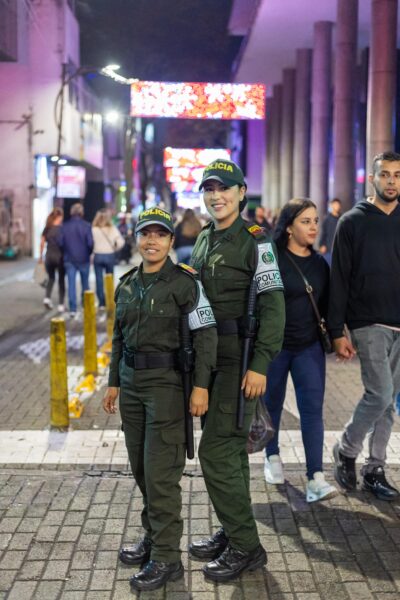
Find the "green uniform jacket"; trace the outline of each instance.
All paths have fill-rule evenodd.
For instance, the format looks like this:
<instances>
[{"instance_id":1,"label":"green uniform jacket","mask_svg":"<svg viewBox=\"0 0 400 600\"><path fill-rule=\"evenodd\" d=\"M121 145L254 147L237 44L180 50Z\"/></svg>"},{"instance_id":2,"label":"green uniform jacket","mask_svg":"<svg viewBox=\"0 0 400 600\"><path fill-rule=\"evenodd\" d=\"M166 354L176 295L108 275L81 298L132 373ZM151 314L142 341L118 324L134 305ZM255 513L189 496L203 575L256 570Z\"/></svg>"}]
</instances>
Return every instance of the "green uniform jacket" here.
<instances>
[{"instance_id":1,"label":"green uniform jacket","mask_svg":"<svg viewBox=\"0 0 400 600\"><path fill-rule=\"evenodd\" d=\"M132 351L152 353L176 351L180 346L180 319L182 312L188 313L192 331L195 354L195 366L193 376L193 385L204 388L209 386L211 371L215 368L216 360L217 335L213 316L207 300L199 293L200 284L191 273L176 265L168 258L154 282L144 289L141 278L141 266L130 271L122 277L115 293L116 308L109 376L109 387L120 387L119 364L123 354L123 345Z\"/></svg>"},{"instance_id":2,"label":"green uniform jacket","mask_svg":"<svg viewBox=\"0 0 400 600\"><path fill-rule=\"evenodd\" d=\"M285 318L283 287L276 257L276 250L271 238L258 227L249 225L239 216L231 226L222 232L216 232L212 223L206 226L200 234L193 250L191 263L200 274L206 293L217 321L227 319L235 319L243 317L246 313L251 278L255 276L257 283L257 301L256 314L259 326L253 354L249 366L250 370L265 375L269 365L282 347ZM228 364L240 361L240 338L233 336L219 336L218 349L218 364Z\"/></svg>"}]
</instances>

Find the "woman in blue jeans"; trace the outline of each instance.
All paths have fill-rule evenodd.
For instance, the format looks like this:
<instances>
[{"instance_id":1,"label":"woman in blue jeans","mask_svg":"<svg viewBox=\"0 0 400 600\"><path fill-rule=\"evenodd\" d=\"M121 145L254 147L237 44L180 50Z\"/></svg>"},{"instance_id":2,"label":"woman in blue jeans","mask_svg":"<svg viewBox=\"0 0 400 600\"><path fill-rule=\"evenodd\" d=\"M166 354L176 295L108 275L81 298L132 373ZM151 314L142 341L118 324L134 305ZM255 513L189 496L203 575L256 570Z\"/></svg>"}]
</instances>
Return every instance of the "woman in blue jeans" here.
<instances>
[{"instance_id":1,"label":"woman in blue jeans","mask_svg":"<svg viewBox=\"0 0 400 600\"><path fill-rule=\"evenodd\" d=\"M325 355L319 339L316 317L299 268L312 287L315 300L322 316L326 316L329 287L329 268L322 256L315 252L313 248L318 232L318 217L315 204L310 199L292 199L282 209L276 227L274 237L278 250L279 265L284 285L286 312L286 323L282 350L271 364L267 374L267 391L264 399L275 429L274 437L267 446L264 472L267 484L284 484L283 468L279 453L279 426L285 398L288 375L292 376L300 418L302 437L305 452L308 482L306 496L308 503L333 497L337 493L336 488L326 481L323 472L323 440L324 436L323 413L323 403L325 387Z\"/></svg>"},{"instance_id":2,"label":"woman in blue jeans","mask_svg":"<svg viewBox=\"0 0 400 600\"><path fill-rule=\"evenodd\" d=\"M125 243L124 239L118 229L112 223L109 213L106 208L97 212L92 224L92 230L94 245L93 249L94 257L93 261L96 281L96 292L100 309L105 308L105 300L103 280L104 273L113 273L115 262L115 253L121 249Z\"/></svg>"}]
</instances>

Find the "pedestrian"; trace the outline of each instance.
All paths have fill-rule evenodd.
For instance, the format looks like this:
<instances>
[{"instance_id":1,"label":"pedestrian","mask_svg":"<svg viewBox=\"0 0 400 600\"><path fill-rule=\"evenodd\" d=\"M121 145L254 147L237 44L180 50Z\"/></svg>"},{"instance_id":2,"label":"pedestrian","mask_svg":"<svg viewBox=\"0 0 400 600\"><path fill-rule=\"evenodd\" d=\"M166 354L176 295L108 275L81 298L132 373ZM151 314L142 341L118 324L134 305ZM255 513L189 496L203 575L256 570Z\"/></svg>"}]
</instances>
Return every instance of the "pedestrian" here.
<instances>
[{"instance_id":1,"label":"pedestrian","mask_svg":"<svg viewBox=\"0 0 400 600\"><path fill-rule=\"evenodd\" d=\"M225 582L237 577L244 571L260 568L267 562L266 552L261 544L252 510L249 489L249 466L246 443L257 397L265 393L267 367L281 348L284 324L284 304L281 280L273 243L263 230L256 225L245 224L239 213L246 205L245 193L247 188L242 170L233 162L223 159L218 159L205 168L200 186L203 191L205 206L212 219L199 236L193 251L192 264L199 272L217 321L218 339L217 364L210 391L210 403L199 448L199 456L207 489L218 518L222 526L211 538L192 542L189 547L190 556L203 560L211 560L203 568L204 575L211 580ZM253 278L257 286L256 316L259 324L252 355L242 380L240 371L244 318L247 313L250 287ZM236 414L240 387L246 398L244 425L242 429L237 428Z\"/></svg>"},{"instance_id":2,"label":"pedestrian","mask_svg":"<svg viewBox=\"0 0 400 600\"><path fill-rule=\"evenodd\" d=\"M109 378L109 385L102 405L107 413L116 413L116 400L119 393L119 403L126 445L133 475L142 494L144 506L141 517L144 536L138 543L123 547L118 556L124 564L142 566L141 570L129 579L133 590L147 591L156 589L183 576L180 547L183 524L181 516L181 492L179 484L185 464L185 416L182 381L177 362L180 344L180 320L187 317L192 334L195 360L193 375L193 389L190 400L190 409L193 416L202 416L208 408L208 387L212 370L215 366L217 338L215 321L200 282L195 279L194 270L175 265L168 256L174 242L172 216L156 206L140 214L135 230L138 250L142 259L141 265L131 270L122 277L116 291L116 313Z\"/></svg>"},{"instance_id":3,"label":"pedestrian","mask_svg":"<svg viewBox=\"0 0 400 600\"><path fill-rule=\"evenodd\" d=\"M272 229L271 225L266 218L266 215L265 210L263 206L256 206L255 211L255 223L261 227L267 232L271 235Z\"/></svg>"},{"instance_id":4,"label":"pedestrian","mask_svg":"<svg viewBox=\"0 0 400 600\"><path fill-rule=\"evenodd\" d=\"M93 248L94 257L93 261L96 281L96 292L100 309L105 309L105 302L103 278L103 274L113 274L116 257L116 253L124 246L125 241L118 229L112 223L110 215L106 208L97 212L92 224L92 232L94 245Z\"/></svg>"},{"instance_id":5,"label":"pedestrian","mask_svg":"<svg viewBox=\"0 0 400 600\"><path fill-rule=\"evenodd\" d=\"M334 342L334 348L339 359L348 360L357 354L359 358L364 392L333 451L335 464L334 470L335 478L341 487L350 491L355 490L357 485L355 462L363 447L364 440L368 435L368 455L362 468L363 488L371 492L380 500L391 500L399 498L399 492L387 480L385 474L386 449L390 438L393 423L394 403L400 388L400 277L400 209L399 205L400 183L400 154L388 151L374 157L369 181L374 189L374 196L360 202L340 218L334 242L328 322ZM345 332L346 325L350 333L350 339Z\"/></svg>"},{"instance_id":6,"label":"pedestrian","mask_svg":"<svg viewBox=\"0 0 400 600\"><path fill-rule=\"evenodd\" d=\"M44 262L48 278L43 304L49 310L53 308L53 304L51 300L51 296L55 280L56 272L58 280L58 305L57 309L61 314L64 310L65 284L65 273L62 250L60 246L61 232L61 227L63 219L63 209L59 207L55 207L50 213L47 218L45 227L41 235L40 248L40 255L39 262L43 262L43 252L46 245L46 252Z\"/></svg>"},{"instance_id":7,"label":"pedestrian","mask_svg":"<svg viewBox=\"0 0 400 600\"><path fill-rule=\"evenodd\" d=\"M202 228L201 224L193 209L186 209L181 220L175 228L175 241L174 248L176 252L178 262L188 263L190 259L193 248L197 238Z\"/></svg>"},{"instance_id":8,"label":"pedestrian","mask_svg":"<svg viewBox=\"0 0 400 600\"><path fill-rule=\"evenodd\" d=\"M294 198L283 207L275 229L274 240L278 249L278 259L284 287L286 318L283 346L282 350L269 366L267 376L268 386L264 400L271 417L275 432L274 436L267 446L264 473L267 484L284 484L284 474L279 452L279 426L285 399L288 375L292 377L300 419L300 423L305 454L308 480L306 494L307 501L311 502L331 498L337 494L337 489L326 481L323 472L323 444L324 440L323 405L325 386L325 354L320 342L318 325L314 309L308 294L312 293L321 317L326 319L327 315L329 290L329 266L320 254L314 251L313 246L316 240L318 231L318 217L315 204L309 199ZM304 277L313 290L307 293Z\"/></svg>"},{"instance_id":9,"label":"pedestrian","mask_svg":"<svg viewBox=\"0 0 400 600\"><path fill-rule=\"evenodd\" d=\"M331 265L333 242L339 218L341 214L342 207L340 198L333 198L329 203L327 215L323 219L321 230L321 234L319 242L319 252L323 255L329 266Z\"/></svg>"},{"instance_id":10,"label":"pedestrian","mask_svg":"<svg viewBox=\"0 0 400 600\"><path fill-rule=\"evenodd\" d=\"M82 296L83 301L83 292L89 289L89 280L90 258L93 248L93 238L90 224L83 219L84 210L81 203L76 203L72 205L70 213L70 219L63 224L61 231L61 240L60 244L63 250L65 270L67 274L68 286L69 313L71 318L76 317L77 311L76 286L76 276L79 271L81 280Z\"/></svg>"}]
</instances>

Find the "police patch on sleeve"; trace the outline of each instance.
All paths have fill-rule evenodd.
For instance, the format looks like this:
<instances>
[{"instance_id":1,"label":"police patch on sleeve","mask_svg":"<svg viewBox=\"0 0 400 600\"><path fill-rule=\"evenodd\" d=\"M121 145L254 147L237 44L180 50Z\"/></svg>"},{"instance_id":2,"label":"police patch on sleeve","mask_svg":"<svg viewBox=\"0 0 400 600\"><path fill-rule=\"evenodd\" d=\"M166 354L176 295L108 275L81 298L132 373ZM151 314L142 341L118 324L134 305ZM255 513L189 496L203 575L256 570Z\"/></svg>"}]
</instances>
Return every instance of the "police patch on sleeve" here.
<instances>
[{"instance_id":1,"label":"police patch on sleeve","mask_svg":"<svg viewBox=\"0 0 400 600\"><path fill-rule=\"evenodd\" d=\"M205 294L204 289L200 281L196 280L198 298L194 307L189 314L189 327L191 331L194 331L203 328L214 326L216 323L214 315L208 299Z\"/></svg>"},{"instance_id":2,"label":"police patch on sleeve","mask_svg":"<svg viewBox=\"0 0 400 600\"><path fill-rule=\"evenodd\" d=\"M268 291L277 290L283 290L283 285L276 257L271 243L266 242L264 243L258 244L258 257L257 266L255 274L255 278L257 285L257 295Z\"/></svg>"}]
</instances>

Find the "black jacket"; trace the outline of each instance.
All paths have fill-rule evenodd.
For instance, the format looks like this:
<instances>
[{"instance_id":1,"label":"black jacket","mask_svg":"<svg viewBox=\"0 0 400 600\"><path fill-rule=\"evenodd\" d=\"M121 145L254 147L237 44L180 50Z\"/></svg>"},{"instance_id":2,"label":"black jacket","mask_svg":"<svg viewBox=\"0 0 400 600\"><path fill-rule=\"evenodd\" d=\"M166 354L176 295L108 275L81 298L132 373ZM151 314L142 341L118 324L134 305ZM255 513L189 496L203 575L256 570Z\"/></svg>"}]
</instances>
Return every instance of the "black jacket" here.
<instances>
[{"instance_id":1,"label":"black jacket","mask_svg":"<svg viewBox=\"0 0 400 600\"><path fill-rule=\"evenodd\" d=\"M328 323L333 338L341 337L345 323L351 330L374 324L382 324L400 327L400 204L389 216L368 201L362 201L341 217L339 221L334 242L332 263Z\"/></svg>"}]
</instances>

